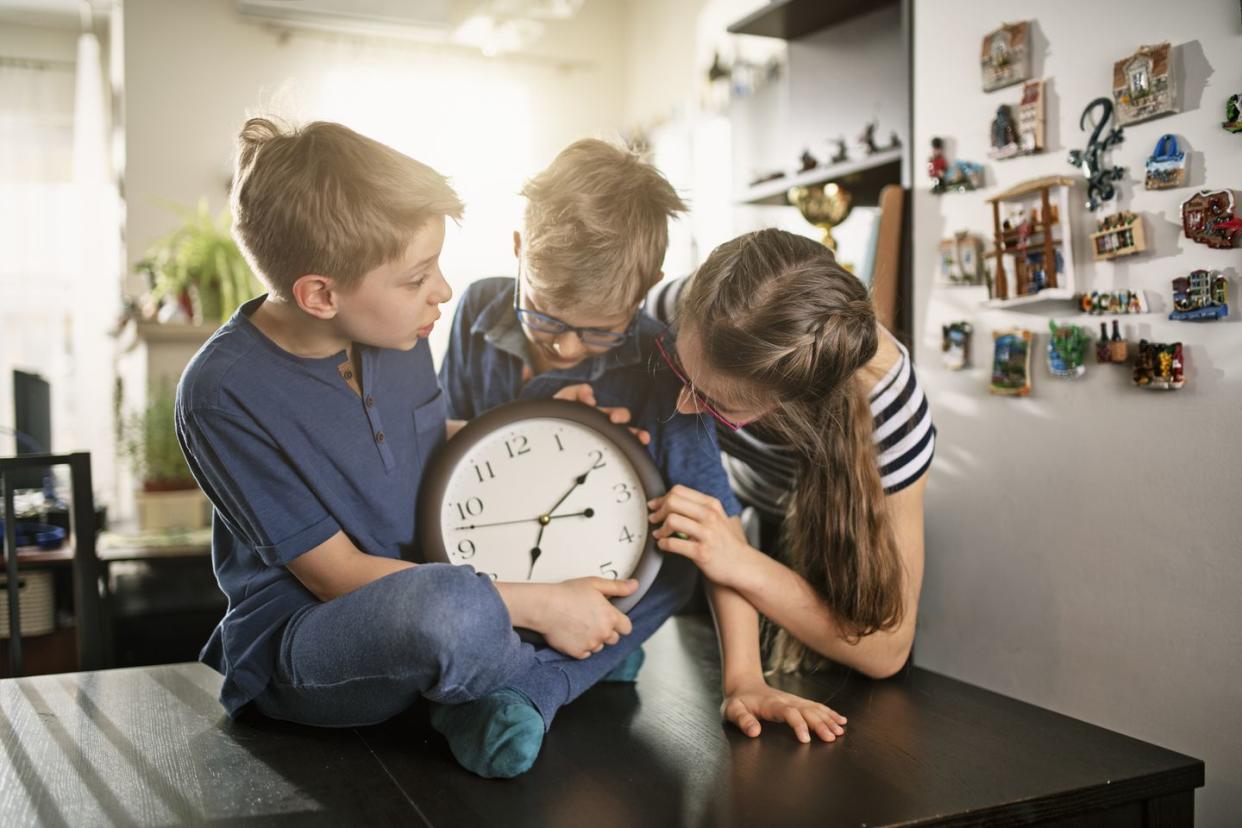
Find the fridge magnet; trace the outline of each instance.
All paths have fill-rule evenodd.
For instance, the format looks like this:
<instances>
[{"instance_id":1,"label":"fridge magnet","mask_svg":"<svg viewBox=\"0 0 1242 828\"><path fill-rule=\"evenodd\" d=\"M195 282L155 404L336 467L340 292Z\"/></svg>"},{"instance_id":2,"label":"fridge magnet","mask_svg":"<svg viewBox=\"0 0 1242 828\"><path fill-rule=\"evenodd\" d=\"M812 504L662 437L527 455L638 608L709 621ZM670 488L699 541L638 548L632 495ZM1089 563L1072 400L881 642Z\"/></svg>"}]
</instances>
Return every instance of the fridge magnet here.
<instances>
[{"instance_id":1,"label":"fridge magnet","mask_svg":"<svg viewBox=\"0 0 1242 828\"><path fill-rule=\"evenodd\" d=\"M1030 352L1033 335L1030 331L1015 328L993 332L994 348L994 357L989 391L994 394L1016 396L1027 396L1031 393L1030 370Z\"/></svg>"},{"instance_id":2,"label":"fridge magnet","mask_svg":"<svg viewBox=\"0 0 1242 828\"><path fill-rule=\"evenodd\" d=\"M1030 28L1027 20L1018 23L1006 24L985 36L982 43L981 62L983 91L988 92L1027 80L1030 76Z\"/></svg>"},{"instance_id":3,"label":"fridge magnet","mask_svg":"<svg viewBox=\"0 0 1242 828\"><path fill-rule=\"evenodd\" d=\"M1222 124L1222 128L1231 133L1237 133L1242 132L1242 92L1231 96L1226 103L1226 119Z\"/></svg>"},{"instance_id":4,"label":"fridge magnet","mask_svg":"<svg viewBox=\"0 0 1242 828\"><path fill-rule=\"evenodd\" d=\"M1116 166L1105 167L1104 152L1124 140L1122 127L1118 127L1105 131L1106 126L1113 113L1113 103L1107 98L1101 97L1090 102L1080 115L1080 129L1085 130L1089 117L1098 108L1101 114L1092 131L1086 147L1082 150L1072 150L1069 155L1069 163L1081 171L1088 183L1088 209L1094 211L1104 202L1115 197L1115 188L1112 182L1120 180L1124 176L1125 168Z\"/></svg>"},{"instance_id":5,"label":"fridge magnet","mask_svg":"<svg viewBox=\"0 0 1242 828\"><path fill-rule=\"evenodd\" d=\"M942 357L944 366L950 370L962 370L970 365L970 340L973 329L969 322L963 321L957 321L942 326Z\"/></svg>"},{"instance_id":6,"label":"fridge magnet","mask_svg":"<svg viewBox=\"0 0 1242 828\"><path fill-rule=\"evenodd\" d=\"M1187 276L1175 278L1172 283L1174 309L1169 315L1169 320L1184 321L1199 321L1220 319L1228 316L1228 281L1220 272L1196 269Z\"/></svg>"},{"instance_id":7,"label":"fridge magnet","mask_svg":"<svg viewBox=\"0 0 1242 828\"><path fill-rule=\"evenodd\" d=\"M1047 360L1050 373L1055 376L1065 378L1075 378L1085 374L1085 359L1090 337L1084 329L1075 325L1059 325L1053 320L1049 320L1049 326L1051 334L1047 348Z\"/></svg>"},{"instance_id":8,"label":"fridge magnet","mask_svg":"<svg viewBox=\"0 0 1242 828\"><path fill-rule=\"evenodd\" d=\"M1098 223L1098 230L1091 234L1093 258L1097 261L1117 258L1143 252L1146 248L1144 229L1141 217L1134 212L1123 211L1102 218Z\"/></svg>"},{"instance_id":9,"label":"fridge magnet","mask_svg":"<svg viewBox=\"0 0 1242 828\"><path fill-rule=\"evenodd\" d=\"M1018 301L1050 289L1058 291L1043 297L1070 299L1075 295L1072 259L1072 227L1069 218L1069 196L1074 180L1068 177L1047 176L1020 183L1002 193L987 199L993 209L993 246L986 256L994 261L990 279L993 306Z\"/></svg>"},{"instance_id":10,"label":"fridge magnet","mask_svg":"<svg viewBox=\"0 0 1242 828\"><path fill-rule=\"evenodd\" d=\"M1175 85L1173 75L1174 63L1171 59L1171 45L1167 42L1160 44L1140 47L1135 53L1114 63L1113 100L1116 105L1118 123L1126 125L1178 112L1175 97Z\"/></svg>"},{"instance_id":11,"label":"fridge magnet","mask_svg":"<svg viewBox=\"0 0 1242 828\"><path fill-rule=\"evenodd\" d=\"M985 284L985 271L983 267L983 240L978 236L964 230L955 233L953 237L943 240L940 245L940 284L947 286L971 286Z\"/></svg>"},{"instance_id":12,"label":"fridge magnet","mask_svg":"<svg viewBox=\"0 0 1242 828\"><path fill-rule=\"evenodd\" d=\"M1172 189L1184 186L1186 175L1186 164L1185 153L1180 150L1176 136L1171 134L1162 135L1156 144L1152 154L1146 163L1145 189L1152 190Z\"/></svg>"},{"instance_id":13,"label":"fridge magnet","mask_svg":"<svg viewBox=\"0 0 1242 828\"><path fill-rule=\"evenodd\" d=\"M1076 298L1082 312L1097 315L1108 314L1112 315L1146 313L1150 310L1144 291L1123 289L1115 291L1096 291L1080 294Z\"/></svg>"},{"instance_id":14,"label":"fridge magnet","mask_svg":"<svg viewBox=\"0 0 1242 828\"><path fill-rule=\"evenodd\" d=\"M1242 228L1242 220L1234 214L1235 202L1232 190L1205 190L1198 192L1182 202L1181 208L1183 231L1188 239L1219 249L1231 249Z\"/></svg>"},{"instance_id":15,"label":"fridge magnet","mask_svg":"<svg viewBox=\"0 0 1242 828\"><path fill-rule=\"evenodd\" d=\"M1126 341L1122 338L1119 328L1118 320L1114 319L1112 323L1112 333L1109 337L1106 321L1100 323L1100 337L1096 345L1097 361L1101 363L1123 364L1127 361L1128 349Z\"/></svg>"},{"instance_id":16,"label":"fridge magnet","mask_svg":"<svg viewBox=\"0 0 1242 828\"><path fill-rule=\"evenodd\" d=\"M1182 388L1185 383L1183 368L1183 347L1181 342L1167 343L1155 343L1142 339L1139 344L1134 364L1133 381L1137 387L1160 390L1174 390Z\"/></svg>"},{"instance_id":17,"label":"fridge magnet","mask_svg":"<svg viewBox=\"0 0 1242 828\"><path fill-rule=\"evenodd\" d=\"M992 123L990 136L991 148L988 156L999 160L1041 152L1044 148L1044 109L1043 80L1025 82L1021 101L1016 109L1006 104L1001 104Z\"/></svg>"},{"instance_id":18,"label":"fridge magnet","mask_svg":"<svg viewBox=\"0 0 1242 828\"><path fill-rule=\"evenodd\" d=\"M931 193L938 194L950 191L964 192L977 189L983 186L983 168L979 164L960 160L950 163L944 156L942 139L934 136L931 141L932 153L928 160L928 174L932 184Z\"/></svg>"}]
</instances>

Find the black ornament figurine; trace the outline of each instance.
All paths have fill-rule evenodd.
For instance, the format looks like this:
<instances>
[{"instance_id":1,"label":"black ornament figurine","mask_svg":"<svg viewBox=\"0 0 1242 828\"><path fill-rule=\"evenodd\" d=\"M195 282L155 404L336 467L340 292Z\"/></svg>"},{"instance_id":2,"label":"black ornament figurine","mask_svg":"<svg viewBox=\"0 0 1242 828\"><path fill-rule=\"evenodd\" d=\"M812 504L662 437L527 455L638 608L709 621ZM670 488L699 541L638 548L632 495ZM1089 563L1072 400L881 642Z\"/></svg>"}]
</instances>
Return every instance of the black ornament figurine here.
<instances>
[{"instance_id":1,"label":"black ornament figurine","mask_svg":"<svg viewBox=\"0 0 1242 828\"><path fill-rule=\"evenodd\" d=\"M1102 108L1102 114L1095 126L1084 150L1072 150L1067 161L1080 169L1088 182L1088 209L1094 211L1104 202L1113 198L1116 192L1113 182L1123 178L1125 168L1116 166L1105 168L1103 155L1107 149L1123 141L1123 128L1119 127L1110 130L1101 138L1113 112L1113 104L1109 98L1101 97L1089 103L1080 117L1080 128L1085 130L1088 117L1097 108Z\"/></svg>"},{"instance_id":2,"label":"black ornament figurine","mask_svg":"<svg viewBox=\"0 0 1242 828\"><path fill-rule=\"evenodd\" d=\"M848 151L844 137L839 137L835 139L836 151L830 159L830 163L841 163L848 160Z\"/></svg>"}]
</instances>

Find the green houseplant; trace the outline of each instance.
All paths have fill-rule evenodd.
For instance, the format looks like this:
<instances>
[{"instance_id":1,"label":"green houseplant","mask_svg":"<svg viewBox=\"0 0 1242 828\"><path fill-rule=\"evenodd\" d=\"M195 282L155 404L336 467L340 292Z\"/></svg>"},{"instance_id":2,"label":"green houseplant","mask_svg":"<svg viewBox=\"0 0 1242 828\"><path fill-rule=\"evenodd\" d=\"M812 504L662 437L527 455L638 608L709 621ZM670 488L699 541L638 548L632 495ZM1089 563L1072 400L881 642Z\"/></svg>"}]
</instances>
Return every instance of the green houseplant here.
<instances>
[{"instance_id":1,"label":"green houseplant","mask_svg":"<svg viewBox=\"0 0 1242 828\"><path fill-rule=\"evenodd\" d=\"M168 208L183 219L182 225L153 244L136 267L138 271L147 275L150 282L151 298L157 303L166 298L177 300L188 295L194 309L193 317L196 322L216 323L226 321L240 303L257 294L261 289L229 231L230 217L227 210L213 217L205 199L201 199L195 210L171 204Z\"/></svg>"},{"instance_id":2,"label":"green houseplant","mask_svg":"<svg viewBox=\"0 0 1242 828\"><path fill-rule=\"evenodd\" d=\"M121 429L120 451L130 462L135 474L141 482L135 495L139 529L153 531L197 529L210 525L210 504L199 490L181 451L175 432L175 398L171 389L165 384L154 392L146 408L124 420Z\"/></svg>"}]
</instances>

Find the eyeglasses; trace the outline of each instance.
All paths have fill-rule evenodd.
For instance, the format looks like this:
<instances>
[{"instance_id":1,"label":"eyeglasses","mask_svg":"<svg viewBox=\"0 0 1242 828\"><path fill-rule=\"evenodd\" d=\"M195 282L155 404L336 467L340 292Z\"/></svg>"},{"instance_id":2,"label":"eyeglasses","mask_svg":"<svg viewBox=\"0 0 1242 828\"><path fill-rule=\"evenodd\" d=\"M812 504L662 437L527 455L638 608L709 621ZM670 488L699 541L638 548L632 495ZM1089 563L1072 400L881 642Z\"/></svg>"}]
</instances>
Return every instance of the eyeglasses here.
<instances>
[{"instance_id":1,"label":"eyeglasses","mask_svg":"<svg viewBox=\"0 0 1242 828\"><path fill-rule=\"evenodd\" d=\"M587 327L585 328L572 326L557 318L532 310L521 307L520 298L520 287L522 279L522 274L520 266L514 288L514 311L520 323L533 332L555 336L559 336L567 332L574 332L586 347L597 349L612 349L626 342L630 336L629 330L619 332Z\"/></svg>"},{"instance_id":2,"label":"eyeglasses","mask_svg":"<svg viewBox=\"0 0 1242 828\"><path fill-rule=\"evenodd\" d=\"M735 432L756 421L757 417L741 422L734 421L721 413L713 402L704 394L697 389L688 377L676 356L666 348L665 343L669 330L667 329L656 337L655 342L658 351L663 361L683 385L683 387L694 395L700 408L708 413L731 431Z\"/></svg>"}]
</instances>

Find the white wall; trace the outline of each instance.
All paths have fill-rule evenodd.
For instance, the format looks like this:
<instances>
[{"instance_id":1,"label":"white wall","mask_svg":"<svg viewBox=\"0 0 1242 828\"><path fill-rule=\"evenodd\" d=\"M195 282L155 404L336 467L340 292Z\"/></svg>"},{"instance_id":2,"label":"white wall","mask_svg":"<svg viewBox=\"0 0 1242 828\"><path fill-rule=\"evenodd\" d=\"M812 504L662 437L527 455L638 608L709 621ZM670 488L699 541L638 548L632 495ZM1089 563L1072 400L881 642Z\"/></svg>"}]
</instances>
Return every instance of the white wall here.
<instances>
[{"instance_id":1,"label":"white wall","mask_svg":"<svg viewBox=\"0 0 1242 828\"><path fill-rule=\"evenodd\" d=\"M915 178L914 231L918 358L940 436L927 499L927 566L916 656L918 664L1206 760L1207 786L1196 797L1200 825L1236 824L1242 793L1242 555L1238 506L1242 441L1242 250L1214 251L1179 235L1179 202L1201 186L1242 188L1242 137L1221 131L1225 98L1242 89L1242 20L1235 0L1192 0L1171 8L1155 0L1127 3L1122 14L1114 4L963 0L951 14L927 4L915 4L915 148L923 160L933 136L952 138L955 158L987 162L988 191L932 196L920 169ZM1086 143L1078 117L1090 99L1110 93L1112 64L1140 45L1167 40L1180 47L1184 112L1129 127L1111 159L1130 170L1118 205L1142 213L1154 250L1113 263L1093 263L1084 244L1077 245L1078 280L1087 289L1142 288L1154 299L1154 314L1119 318L1132 349L1140 338L1185 342L1188 386L1179 392L1146 392L1131 387L1127 368L1090 363L1084 378L1069 382L1049 376L1044 358L1049 318L1085 324L1098 335L1097 318L1077 315L1067 305L1026 313L982 309L983 289L932 289L939 239L966 227L990 239L991 216L983 198L1022 180L1048 174L1074 175L1065 155ZM988 129L998 103L1016 101L1017 88L982 93L978 60L982 36L1003 23L1035 17L1034 72L1049 80L1049 151L1038 156L988 163ZM1170 280L1199 267L1222 269L1231 280L1235 303L1230 319L1202 324L1168 322ZM1030 399L995 398L987 393L992 329L1020 325L1039 333ZM1141 177L1145 159L1164 132L1176 133L1191 162L1188 188L1146 192ZM939 365L940 324L955 318L974 324L974 369L954 374ZM1073 229L1082 240L1095 227L1085 214Z\"/></svg>"}]
</instances>

